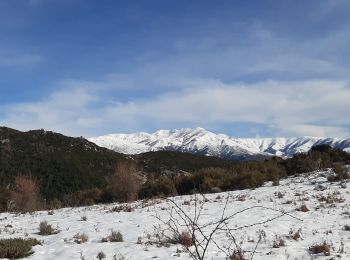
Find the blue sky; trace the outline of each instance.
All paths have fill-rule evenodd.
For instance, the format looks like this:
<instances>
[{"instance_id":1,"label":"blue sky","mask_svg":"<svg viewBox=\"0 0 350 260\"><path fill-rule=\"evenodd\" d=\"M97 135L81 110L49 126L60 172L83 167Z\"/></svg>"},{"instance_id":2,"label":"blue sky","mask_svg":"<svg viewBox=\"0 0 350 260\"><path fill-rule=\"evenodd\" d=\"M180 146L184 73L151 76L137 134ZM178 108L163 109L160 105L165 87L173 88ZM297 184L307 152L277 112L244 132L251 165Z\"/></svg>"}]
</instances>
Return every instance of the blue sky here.
<instances>
[{"instance_id":1,"label":"blue sky","mask_svg":"<svg viewBox=\"0 0 350 260\"><path fill-rule=\"evenodd\" d=\"M170 1L166 0L132 1L92 0L0 0L0 124L23 130L43 128L75 136L92 136L118 132L154 131L160 128L164 129L201 126L210 130L240 137L252 137L299 136L303 135L345 137L350 137L350 88L349 84L350 54L350 2L345 0L311 1L260 0L252 1Z\"/></svg>"}]
</instances>

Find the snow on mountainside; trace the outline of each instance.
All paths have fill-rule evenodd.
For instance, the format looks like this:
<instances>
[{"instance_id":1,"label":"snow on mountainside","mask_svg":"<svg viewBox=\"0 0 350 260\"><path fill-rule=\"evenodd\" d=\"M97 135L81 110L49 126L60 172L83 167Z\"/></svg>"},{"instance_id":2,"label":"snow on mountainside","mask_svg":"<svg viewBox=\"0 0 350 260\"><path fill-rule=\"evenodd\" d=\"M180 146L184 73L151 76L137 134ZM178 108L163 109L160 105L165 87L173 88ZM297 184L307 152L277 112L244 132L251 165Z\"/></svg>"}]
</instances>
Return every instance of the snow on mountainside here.
<instances>
[{"instance_id":1,"label":"snow on mountainside","mask_svg":"<svg viewBox=\"0 0 350 260\"><path fill-rule=\"evenodd\" d=\"M315 137L276 138L235 138L222 134L216 134L201 128L190 129L189 127L177 130L160 130L151 134L147 133L121 134L112 134L88 139L101 147L105 147L115 151L127 154L137 154L152 151L168 150L173 151L187 152L204 155L213 156L229 159L260 158L258 157L274 156L289 157L296 153L308 152L313 145L327 144L345 151L350 152L350 139L323 138Z\"/></svg>"}]
</instances>

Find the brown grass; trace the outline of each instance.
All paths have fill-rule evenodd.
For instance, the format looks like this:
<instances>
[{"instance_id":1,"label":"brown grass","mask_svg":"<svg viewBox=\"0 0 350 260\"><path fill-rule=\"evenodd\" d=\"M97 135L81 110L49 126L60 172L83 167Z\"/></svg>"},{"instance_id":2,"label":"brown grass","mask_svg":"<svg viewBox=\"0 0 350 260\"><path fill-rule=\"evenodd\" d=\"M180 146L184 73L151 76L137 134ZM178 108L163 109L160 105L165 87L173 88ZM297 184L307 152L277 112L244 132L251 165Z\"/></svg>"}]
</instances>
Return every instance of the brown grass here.
<instances>
[{"instance_id":1,"label":"brown grass","mask_svg":"<svg viewBox=\"0 0 350 260\"><path fill-rule=\"evenodd\" d=\"M321 244L316 244L310 247L309 248L310 253L313 254L319 254L323 253L325 256L329 256L330 254L330 247L326 241L325 241Z\"/></svg>"}]
</instances>

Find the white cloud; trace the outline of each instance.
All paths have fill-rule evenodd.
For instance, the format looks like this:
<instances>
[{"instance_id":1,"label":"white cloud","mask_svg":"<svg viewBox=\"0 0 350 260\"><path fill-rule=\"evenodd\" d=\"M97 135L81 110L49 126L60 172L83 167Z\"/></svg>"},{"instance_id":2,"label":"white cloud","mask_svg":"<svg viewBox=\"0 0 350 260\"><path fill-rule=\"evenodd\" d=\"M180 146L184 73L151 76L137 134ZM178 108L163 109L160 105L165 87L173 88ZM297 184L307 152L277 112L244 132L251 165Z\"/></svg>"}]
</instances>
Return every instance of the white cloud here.
<instances>
[{"instance_id":1,"label":"white cloud","mask_svg":"<svg viewBox=\"0 0 350 260\"><path fill-rule=\"evenodd\" d=\"M12 127L23 130L42 128L53 130L67 134L74 135L79 135L89 132L89 127L92 123L92 111L91 106L100 99L95 93L93 89L89 88L79 88L66 88L60 91L55 92L45 99L35 102L12 104L1 107L3 117L2 124ZM87 124L89 120L91 124Z\"/></svg>"},{"instance_id":2,"label":"white cloud","mask_svg":"<svg viewBox=\"0 0 350 260\"><path fill-rule=\"evenodd\" d=\"M350 119L350 89L346 82L340 81L323 81L283 82L269 81L256 84L225 84L219 81L198 79L194 80L182 81L188 88L145 99L135 99L131 101L124 101L112 98L113 82L66 82L63 90L53 93L45 100L30 103L10 104L2 108L2 124L21 129L45 128L72 135L84 135L88 136L110 132L129 131L138 131L142 129L153 129L159 127L197 125L209 127L222 124L246 123L264 125L275 135L284 136L298 136L302 135L321 136L349 137L350 130L344 126Z\"/></svg>"}]
</instances>

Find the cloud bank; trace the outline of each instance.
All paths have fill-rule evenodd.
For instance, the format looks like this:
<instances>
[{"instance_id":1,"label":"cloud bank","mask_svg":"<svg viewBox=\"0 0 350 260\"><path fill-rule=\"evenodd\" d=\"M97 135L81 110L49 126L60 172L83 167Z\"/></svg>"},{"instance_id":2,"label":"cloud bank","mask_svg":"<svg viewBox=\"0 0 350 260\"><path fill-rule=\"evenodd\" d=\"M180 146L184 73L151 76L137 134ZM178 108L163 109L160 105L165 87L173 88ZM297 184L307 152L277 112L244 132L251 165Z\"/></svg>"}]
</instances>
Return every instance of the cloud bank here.
<instances>
[{"instance_id":1,"label":"cloud bank","mask_svg":"<svg viewBox=\"0 0 350 260\"><path fill-rule=\"evenodd\" d=\"M219 125L232 126L236 124L247 124L251 126L251 133L264 136L254 127L258 125L274 136L299 136L303 135L328 137L349 137L350 105L350 85L345 81L326 80L293 82L273 81L267 81L251 84L225 84L218 80L196 79L181 81L184 86L178 90L149 97L130 100L119 100L114 90L119 81L115 80L100 82L85 82L71 81L63 83L61 90L52 93L44 99L35 102L10 104L1 107L0 119L3 124L24 130L34 129L38 126L71 135L80 136L90 136L115 132L130 132L142 130L153 131L160 127L164 128L201 126L212 130Z\"/></svg>"}]
</instances>

